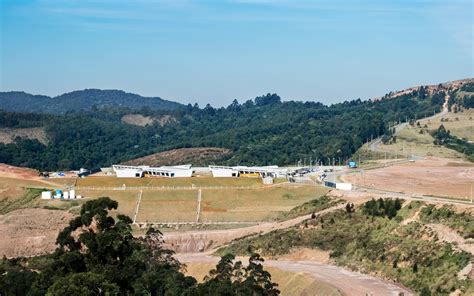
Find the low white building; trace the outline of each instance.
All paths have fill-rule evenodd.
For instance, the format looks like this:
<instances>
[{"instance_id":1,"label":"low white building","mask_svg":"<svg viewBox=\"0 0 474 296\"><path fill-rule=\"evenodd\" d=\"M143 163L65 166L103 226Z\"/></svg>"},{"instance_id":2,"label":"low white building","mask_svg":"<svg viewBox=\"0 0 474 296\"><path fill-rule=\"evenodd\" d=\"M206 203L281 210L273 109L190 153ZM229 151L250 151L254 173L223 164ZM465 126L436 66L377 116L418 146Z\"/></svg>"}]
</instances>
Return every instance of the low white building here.
<instances>
[{"instance_id":1,"label":"low white building","mask_svg":"<svg viewBox=\"0 0 474 296\"><path fill-rule=\"evenodd\" d=\"M138 178L150 176L175 178L173 177L192 177L193 171L191 165L169 166L156 167L144 166L113 165L113 169L117 177L122 178Z\"/></svg>"},{"instance_id":2,"label":"low white building","mask_svg":"<svg viewBox=\"0 0 474 296\"><path fill-rule=\"evenodd\" d=\"M288 169L280 168L277 166L253 167L241 166L209 166L212 173L213 177L259 177L266 178L264 177L281 178L286 178L288 173Z\"/></svg>"}]
</instances>

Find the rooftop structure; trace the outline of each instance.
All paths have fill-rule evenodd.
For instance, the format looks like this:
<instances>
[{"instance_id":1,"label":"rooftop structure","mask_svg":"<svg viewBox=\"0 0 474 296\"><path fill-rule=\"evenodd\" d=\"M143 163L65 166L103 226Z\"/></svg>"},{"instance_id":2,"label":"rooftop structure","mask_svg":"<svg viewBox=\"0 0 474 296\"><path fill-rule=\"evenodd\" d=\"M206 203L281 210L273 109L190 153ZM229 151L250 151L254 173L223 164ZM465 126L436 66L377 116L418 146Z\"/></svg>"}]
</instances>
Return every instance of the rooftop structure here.
<instances>
[{"instance_id":1,"label":"rooftop structure","mask_svg":"<svg viewBox=\"0 0 474 296\"><path fill-rule=\"evenodd\" d=\"M169 166L156 167L144 166L112 165L113 169L117 177L122 178L130 178L153 177L167 177L171 178L176 177L192 177L193 171L191 165Z\"/></svg>"},{"instance_id":2,"label":"rooftop structure","mask_svg":"<svg viewBox=\"0 0 474 296\"><path fill-rule=\"evenodd\" d=\"M286 178L288 173L288 169L279 168L278 166L253 167L242 166L209 166L212 173L213 177L259 177Z\"/></svg>"}]
</instances>

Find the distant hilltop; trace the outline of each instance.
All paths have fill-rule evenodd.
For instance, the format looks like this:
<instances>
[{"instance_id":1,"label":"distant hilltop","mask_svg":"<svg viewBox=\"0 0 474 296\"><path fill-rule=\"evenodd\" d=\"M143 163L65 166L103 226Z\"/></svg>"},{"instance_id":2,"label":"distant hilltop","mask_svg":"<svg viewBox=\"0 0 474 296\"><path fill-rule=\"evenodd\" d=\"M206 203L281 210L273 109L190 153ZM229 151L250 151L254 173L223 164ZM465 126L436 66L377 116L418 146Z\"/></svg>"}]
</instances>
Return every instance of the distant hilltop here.
<instances>
[{"instance_id":1,"label":"distant hilltop","mask_svg":"<svg viewBox=\"0 0 474 296\"><path fill-rule=\"evenodd\" d=\"M399 96L417 91L423 87L428 95L431 95L441 90L446 91L455 91L462 87L465 84L474 82L474 78L467 78L465 79L455 80L437 84L429 85L421 85L401 90L388 93L382 97L378 97L372 100L376 100L394 98Z\"/></svg>"},{"instance_id":2,"label":"distant hilltop","mask_svg":"<svg viewBox=\"0 0 474 296\"><path fill-rule=\"evenodd\" d=\"M139 109L146 107L157 110L172 110L185 106L179 103L163 99L159 97L144 97L139 95L118 90L86 89L67 93L54 97L39 95L34 95L20 91L4 92L0 92L0 109L13 112L31 112L40 113L61 114L70 111L82 111L89 110L93 108L116 107L122 107L134 109Z\"/></svg>"}]
</instances>

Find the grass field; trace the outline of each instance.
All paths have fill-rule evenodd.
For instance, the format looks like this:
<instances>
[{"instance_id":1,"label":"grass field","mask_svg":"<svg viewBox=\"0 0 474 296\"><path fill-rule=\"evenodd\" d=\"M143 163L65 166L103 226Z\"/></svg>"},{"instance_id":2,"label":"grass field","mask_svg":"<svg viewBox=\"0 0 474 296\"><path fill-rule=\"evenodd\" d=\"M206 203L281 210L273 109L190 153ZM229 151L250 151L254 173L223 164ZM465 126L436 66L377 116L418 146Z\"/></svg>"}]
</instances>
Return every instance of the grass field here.
<instances>
[{"instance_id":1,"label":"grass field","mask_svg":"<svg viewBox=\"0 0 474 296\"><path fill-rule=\"evenodd\" d=\"M212 186L216 187L221 186L248 186L259 187L263 186L262 182L260 178L223 178L203 177L181 178L118 178L111 176L102 177L96 176L92 176L86 178L78 179L77 186L84 187L93 186L108 187L120 187L124 185L128 187L153 186L158 187L164 186L166 187L170 186L181 187L189 187L193 186L200 187Z\"/></svg>"},{"instance_id":2,"label":"grass field","mask_svg":"<svg viewBox=\"0 0 474 296\"><path fill-rule=\"evenodd\" d=\"M75 194L82 195L87 198L85 199L104 197L109 197L114 200L116 200L119 204L118 210L111 213L123 214L133 218L134 211L136 206L136 202L138 197L139 191L128 191L106 190L97 191L95 190L78 190Z\"/></svg>"},{"instance_id":3,"label":"grass field","mask_svg":"<svg viewBox=\"0 0 474 296\"><path fill-rule=\"evenodd\" d=\"M252 190L202 190L202 204L201 221L256 221L271 220L276 218L283 212L289 211L296 206L323 195L328 192L326 188L301 185L302 186L288 186L264 188Z\"/></svg>"},{"instance_id":4,"label":"grass field","mask_svg":"<svg viewBox=\"0 0 474 296\"><path fill-rule=\"evenodd\" d=\"M260 186L253 189L202 189L201 194L201 211L200 222L222 222L226 221L239 222L266 221L275 219L282 213L308 201L321 196L328 192L326 188L303 185L291 186L282 185L264 188ZM163 190L144 190L139 211L137 217L137 222L194 222L196 217L198 194L198 189L188 190L167 189ZM107 196L119 202L118 212L133 217L139 193L139 190L78 190L77 194L83 195L87 198L95 198ZM236 179L232 179L236 186L240 186ZM248 179L241 179L244 184L248 183Z\"/></svg>"},{"instance_id":5,"label":"grass field","mask_svg":"<svg viewBox=\"0 0 474 296\"><path fill-rule=\"evenodd\" d=\"M391 156L396 155L400 157L409 157L413 154L419 156L431 156L455 159L464 159L465 155L456 151L447 148L443 146L437 146L433 144L434 139L430 134L425 131L423 134L420 134L420 128L411 127L403 130L398 134L396 143L387 145L382 144L379 146L381 150L391 153Z\"/></svg>"},{"instance_id":6,"label":"grass field","mask_svg":"<svg viewBox=\"0 0 474 296\"><path fill-rule=\"evenodd\" d=\"M137 221L143 222L150 221L148 222L175 221L195 221L197 206L197 190L166 190L164 191L144 191L143 194L139 212L137 217Z\"/></svg>"},{"instance_id":7,"label":"grass field","mask_svg":"<svg viewBox=\"0 0 474 296\"><path fill-rule=\"evenodd\" d=\"M454 135L460 138L464 138L474 142L474 110L466 110L466 111L455 113L450 112L442 117L428 120L419 120L421 126L407 127L398 134L396 143L387 145L380 144L380 150L389 152L392 156L397 154L406 157L412 154L420 156L433 156L445 158L460 159L464 159L465 155L456 151L447 148L443 146L437 146L433 144L434 139L429 133L438 128L442 124ZM421 129L424 133L419 133Z\"/></svg>"},{"instance_id":8,"label":"grass field","mask_svg":"<svg viewBox=\"0 0 474 296\"><path fill-rule=\"evenodd\" d=\"M470 141L474 141L474 109L469 109L462 112L454 113L450 112L441 118L438 118L430 120L421 120L420 123L423 127L426 124L430 130L434 130L438 128L442 123L446 129L451 131L451 135L452 134L460 138L465 138ZM440 120L443 119L443 122Z\"/></svg>"}]
</instances>

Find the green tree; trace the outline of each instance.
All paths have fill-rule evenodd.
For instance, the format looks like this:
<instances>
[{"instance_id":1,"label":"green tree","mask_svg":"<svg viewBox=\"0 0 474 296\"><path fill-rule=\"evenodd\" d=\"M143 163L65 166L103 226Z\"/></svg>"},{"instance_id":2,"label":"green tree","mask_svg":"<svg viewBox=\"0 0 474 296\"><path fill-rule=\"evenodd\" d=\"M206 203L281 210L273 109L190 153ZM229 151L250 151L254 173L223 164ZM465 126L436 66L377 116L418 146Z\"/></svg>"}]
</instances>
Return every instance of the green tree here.
<instances>
[{"instance_id":1,"label":"green tree","mask_svg":"<svg viewBox=\"0 0 474 296\"><path fill-rule=\"evenodd\" d=\"M57 280L48 290L46 295L51 296L61 296L65 295L72 296L84 296L115 295L119 294L119 289L117 285L109 282L104 276L89 272L85 273L80 273L70 274Z\"/></svg>"}]
</instances>

